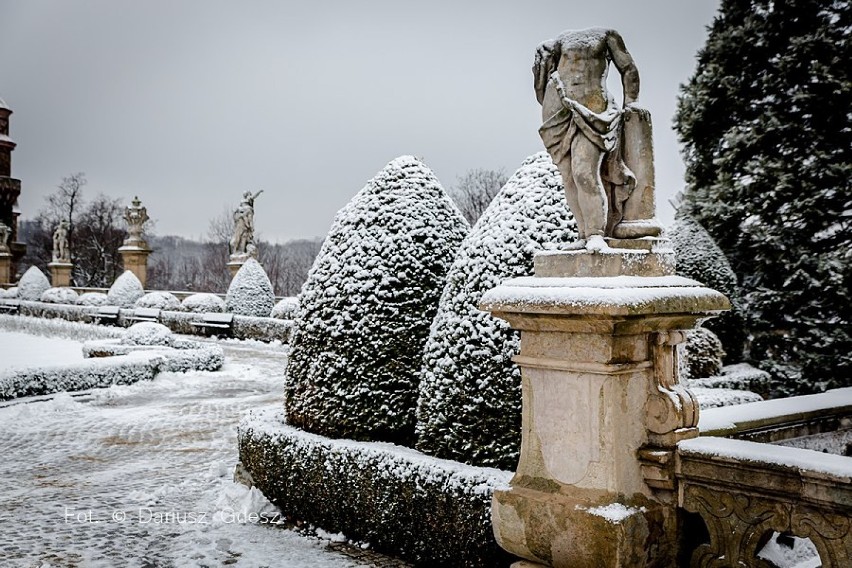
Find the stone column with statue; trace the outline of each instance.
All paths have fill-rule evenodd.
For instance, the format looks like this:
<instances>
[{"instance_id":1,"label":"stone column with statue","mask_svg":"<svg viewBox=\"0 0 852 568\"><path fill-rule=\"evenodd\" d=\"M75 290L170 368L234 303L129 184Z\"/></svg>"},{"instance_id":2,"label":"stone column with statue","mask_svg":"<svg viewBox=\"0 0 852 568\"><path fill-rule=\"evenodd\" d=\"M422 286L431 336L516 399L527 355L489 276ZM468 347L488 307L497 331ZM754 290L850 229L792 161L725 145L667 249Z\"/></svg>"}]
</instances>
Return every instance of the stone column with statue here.
<instances>
[{"instance_id":1,"label":"stone column with statue","mask_svg":"<svg viewBox=\"0 0 852 568\"><path fill-rule=\"evenodd\" d=\"M11 228L0 221L0 284L11 283L12 277L11 271L12 263L12 256L9 244L11 237Z\"/></svg>"},{"instance_id":2,"label":"stone column with statue","mask_svg":"<svg viewBox=\"0 0 852 568\"><path fill-rule=\"evenodd\" d=\"M512 279L484 294L480 306L522 332L520 352L515 359L522 372L522 444L519 465L508 490L494 493L492 508L493 528L499 545L525 560L515 566L593 567L608 566L675 566L679 541L673 465L677 442L697 435L698 405L693 395L679 382L677 345L698 321L730 308L724 295L674 273L675 257L654 218L654 187L649 112L637 108L639 73L619 34L611 29L568 31L538 47L533 68L536 94L543 107L544 123L539 133L563 177L567 202L578 223L581 240L570 250L540 252L534 259L534 276ZM625 107L620 109L604 85L610 60L622 75Z\"/></svg>"},{"instance_id":3,"label":"stone column with statue","mask_svg":"<svg viewBox=\"0 0 852 568\"><path fill-rule=\"evenodd\" d=\"M123 244L118 250L122 257L124 269L132 272L140 281L143 287L146 287L147 273L147 258L152 252L143 237L144 225L149 219L146 209L137 196L133 200L130 206L126 207L123 218L127 225L128 235Z\"/></svg>"},{"instance_id":4,"label":"stone column with statue","mask_svg":"<svg viewBox=\"0 0 852 568\"><path fill-rule=\"evenodd\" d=\"M249 191L244 192L242 199L233 216L234 224L232 237L229 243L229 261L227 265L232 278L233 278L245 262L250 258L257 259L258 249L255 241L254 210L254 203L256 199L264 190L261 190L253 194Z\"/></svg>"},{"instance_id":5,"label":"stone column with statue","mask_svg":"<svg viewBox=\"0 0 852 568\"><path fill-rule=\"evenodd\" d=\"M69 224L67 220L62 220L55 229L52 240L53 244L52 258L52 262L47 264L51 271L51 284L55 287L65 287L71 285L71 278L73 267L69 241Z\"/></svg>"}]
</instances>

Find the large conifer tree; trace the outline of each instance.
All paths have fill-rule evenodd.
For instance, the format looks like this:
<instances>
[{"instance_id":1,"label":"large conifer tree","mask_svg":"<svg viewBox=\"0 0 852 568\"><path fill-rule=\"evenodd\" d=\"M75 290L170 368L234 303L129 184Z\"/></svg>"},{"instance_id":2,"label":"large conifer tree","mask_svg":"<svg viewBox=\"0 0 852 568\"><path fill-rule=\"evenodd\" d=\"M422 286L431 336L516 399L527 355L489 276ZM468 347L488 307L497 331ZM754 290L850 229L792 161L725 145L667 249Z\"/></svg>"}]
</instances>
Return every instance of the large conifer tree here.
<instances>
[{"instance_id":1,"label":"large conifer tree","mask_svg":"<svg viewBox=\"0 0 852 568\"><path fill-rule=\"evenodd\" d=\"M751 359L780 379L776 394L850 384L852 378L852 341L849 328L852 279L851 231L852 217L852 129L850 125L850 33L852 18L849 0L788 0L723 0L694 75L682 91L675 123L686 154L688 186L684 206L709 231L727 255L740 280L748 322Z\"/></svg>"}]
</instances>

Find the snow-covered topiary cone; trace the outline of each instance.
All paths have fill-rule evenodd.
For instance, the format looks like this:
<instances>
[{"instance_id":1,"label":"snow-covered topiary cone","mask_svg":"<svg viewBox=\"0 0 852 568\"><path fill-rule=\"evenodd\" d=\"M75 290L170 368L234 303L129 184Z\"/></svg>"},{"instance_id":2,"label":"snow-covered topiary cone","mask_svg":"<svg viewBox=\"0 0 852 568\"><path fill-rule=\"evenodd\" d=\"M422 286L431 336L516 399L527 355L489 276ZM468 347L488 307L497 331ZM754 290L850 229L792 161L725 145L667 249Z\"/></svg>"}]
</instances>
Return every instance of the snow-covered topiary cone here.
<instances>
[{"instance_id":1,"label":"snow-covered topiary cone","mask_svg":"<svg viewBox=\"0 0 852 568\"><path fill-rule=\"evenodd\" d=\"M35 301L39 301L43 293L48 290L51 286L50 282L43 272L35 266L31 266L24 274L21 278L18 284L18 297L22 300Z\"/></svg>"},{"instance_id":2,"label":"snow-covered topiary cone","mask_svg":"<svg viewBox=\"0 0 852 568\"><path fill-rule=\"evenodd\" d=\"M239 315L262 317L269 317L274 304L274 295L272 285L265 271L257 260L250 258L242 266L234 277L229 287L225 301L227 311Z\"/></svg>"},{"instance_id":3,"label":"snow-covered topiary cone","mask_svg":"<svg viewBox=\"0 0 852 568\"><path fill-rule=\"evenodd\" d=\"M145 294L135 302L134 307L139 308L150 308L173 311L181 309L181 302L174 295L168 292L158 291Z\"/></svg>"},{"instance_id":4,"label":"snow-covered topiary cone","mask_svg":"<svg viewBox=\"0 0 852 568\"><path fill-rule=\"evenodd\" d=\"M417 413L418 450L442 457L474 464L512 469L516 466L520 444L521 396L520 371L511 359L519 349L519 333L511 329L507 323L479 310L477 306L483 293L507 279L532 274L534 252L576 241L576 224L566 205L560 175L546 151L526 159L493 200L464 241L450 271L424 352Z\"/></svg>"},{"instance_id":5,"label":"snow-covered topiary cone","mask_svg":"<svg viewBox=\"0 0 852 568\"><path fill-rule=\"evenodd\" d=\"M413 444L414 412L422 351L451 260L469 227L430 169L414 157L404 156L389 162L337 215L299 297L300 308L291 345L285 389L285 401L289 424L328 436Z\"/></svg>"},{"instance_id":6,"label":"snow-covered topiary cone","mask_svg":"<svg viewBox=\"0 0 852 568\"><path fill-rule=\"evenodd\" d=\"M140 281L131 271L127 270L117 278L107 293L108 304L113 306L126 307L132 307L138 299L144 295L144 290Z\"/></svg>"},{"instance_id":7,"label":"snow-covered topiary cone","mask_svg":"<svg viewBox=\"0 0 852 568\"><path fill-rule=\"evenodd\" d=\"M184 299L181 305L182 310L194 313L219 313L224 312L226 308L225 303L219 296L211 293L197 293L189 296Z\"/></svg>"}]
</instances>

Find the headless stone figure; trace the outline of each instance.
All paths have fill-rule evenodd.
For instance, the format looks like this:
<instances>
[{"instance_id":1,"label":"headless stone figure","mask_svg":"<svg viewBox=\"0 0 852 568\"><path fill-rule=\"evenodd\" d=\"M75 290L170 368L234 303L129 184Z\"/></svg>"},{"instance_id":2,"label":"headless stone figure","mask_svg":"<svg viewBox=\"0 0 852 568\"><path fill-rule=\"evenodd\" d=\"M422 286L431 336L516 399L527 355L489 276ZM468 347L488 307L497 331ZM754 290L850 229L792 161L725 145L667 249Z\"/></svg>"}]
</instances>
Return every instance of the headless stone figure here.
<instances>
[{"instance_id":1,"label":"headless stone figure","mask_svg":"<svg viewBox=\"0 0 852 568\"><path fill-rule=\"evenodd\" d=\"M607 248L604 237L634 237L659 235L659 227L654 220L641 220L642 230L635 230L636 220L629 221L630 228L621 229L618 224L625 218L625 207L637 186L637 177L625 161L623 125L625 110L631 110L646 121L648 152L642 153L645 160L650 159L650 119L646 111L631 108L639 93L639 76L636 67L619 34L613 30L595 28L587 30L569 31L538 46L533 69L537 99L542 106L543 124L539 130L542 140L561 174L567 202L577 222L580 240L576 247L597 250ZM605 85L610 61L614 63L622 78L624 109L620 108ZM653 179L649 181L651 215L653 219ZM652 163L649 174L653 177Z\"/></svg>"}]
</instances>

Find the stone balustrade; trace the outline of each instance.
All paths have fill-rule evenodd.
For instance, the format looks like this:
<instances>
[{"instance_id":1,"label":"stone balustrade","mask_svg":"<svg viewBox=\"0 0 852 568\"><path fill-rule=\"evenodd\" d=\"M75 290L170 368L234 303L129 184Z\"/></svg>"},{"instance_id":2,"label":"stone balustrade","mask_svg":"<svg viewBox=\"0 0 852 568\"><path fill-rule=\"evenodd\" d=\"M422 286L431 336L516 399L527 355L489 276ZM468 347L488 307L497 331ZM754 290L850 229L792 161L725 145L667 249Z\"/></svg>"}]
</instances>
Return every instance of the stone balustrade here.
<instances>
[{"instance_id":1,"label":"stone balustrade","mask_svg":"<svg viewBox=\"0 0 852 568\"><path fill-rule=\"evenodd\" d=\"M677 474L679 507L701 516L709 533L709 543L700 544L691 555L690 567L721 567L736 566L768 568L775 565L757 556L775 532L810 539L818 551L823 568L838 568L852 566L852 460L846 457L807 450L741 440L712 437L702 437L681 442L678 446Z\"/></svg>"}]
</instances>

